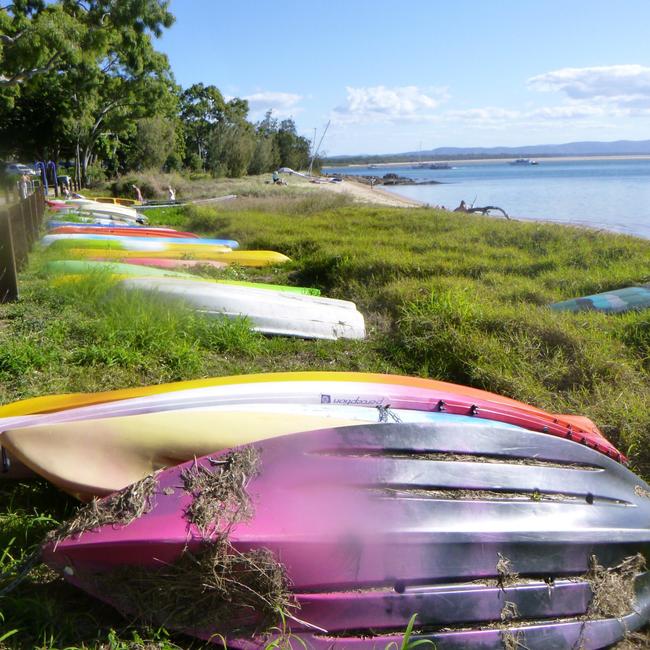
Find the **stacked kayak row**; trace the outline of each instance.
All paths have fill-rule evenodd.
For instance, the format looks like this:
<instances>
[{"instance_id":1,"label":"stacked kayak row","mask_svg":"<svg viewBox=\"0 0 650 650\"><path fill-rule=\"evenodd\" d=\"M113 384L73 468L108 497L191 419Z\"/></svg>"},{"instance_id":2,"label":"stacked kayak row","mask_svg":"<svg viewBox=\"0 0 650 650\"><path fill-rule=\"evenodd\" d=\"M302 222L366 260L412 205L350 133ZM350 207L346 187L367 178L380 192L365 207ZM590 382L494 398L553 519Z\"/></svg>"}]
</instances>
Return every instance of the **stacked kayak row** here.
<instances>
[{"instance_id":1,"label":"stacked kayak row","mask_svg":"<svg viewBox=\"0 0 650 650\"><path fill-rule=\"evenodd\" d=\"M390 421L423 422L433 420L466 417L519 427L573 440L620 461L625 459L588 418L553 414L495 394L445 382L370 373L302 372L225 377L91 394L73 394L32 399L0 407L0 444L13 456L64 489L86 498L115 491L174 460L180 462L211 451L299 429L312 418L316 428L322 427L328 418L339 421L341 426L360 420L365 422ZM119 463L116 459L129 457L129 462Z\"/></svg>"},{"instance_id":2,"label":"stacked kayak row","mask_svg":"<svg viewBox=\"0 0 650 650\"><path fill-rule=\"evenodd\" d=\"M102 226L56 222L41 242L44 247L63 258L46 264L46 270L58 280L70 281L95 273L106 273L118 280L121 290L157 296L167 301L180 303L208 317L249 318L253 330L266 334L318 339L365 338L365 325L363 317L352 302L318 297L318 290L260 283L208 280L176 269L192 270L199 265L221 267L233 264L256 267L287 262L290 258L273 251L241 251L237 241L226 239L207 239L169 229Z\"/></svg>"},{"instance_id":3,"label":"stacked kayak row","mask_svg":"<svg viewBox=\"0 0 650 650\"><path fill-rule=\"evenodd\" d=\"M553 414L499 395L444 382L386 375L314 372L227 377L99 393L41 397L0 407L0 441L6 458L17 459L63 489L83 499L105 495L43 547L42 559L70 582L132 617L206 639L223 638L231 648L264 648L285 620L288 648L369 649L401 644L400 633L417 612L414 640L428 639L441 648L500 648L512 636L522 647L607 647L647 623L650 617L650 577L640 556L650 543L650 487L623 466L622 457L587 418ZM615 611L601 605L606 587L622 591Z\"/></svg>"}]
</instances>

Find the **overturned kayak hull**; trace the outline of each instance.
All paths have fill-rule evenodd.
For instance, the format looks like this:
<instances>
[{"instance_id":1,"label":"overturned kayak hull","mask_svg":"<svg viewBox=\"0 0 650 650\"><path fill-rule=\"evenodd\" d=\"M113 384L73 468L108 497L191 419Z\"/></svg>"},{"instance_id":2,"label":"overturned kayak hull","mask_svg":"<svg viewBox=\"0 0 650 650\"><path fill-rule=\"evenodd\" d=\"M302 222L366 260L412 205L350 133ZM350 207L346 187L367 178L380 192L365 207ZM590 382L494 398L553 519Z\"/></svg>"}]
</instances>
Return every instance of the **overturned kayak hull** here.
<instances>
[{"instance_id":1,"label":"overturned kayak hull","mask_svg":"<svg viewBox=\"0 0 650 650\"><path fill-rule=\"evenodd\" d=\"M239 244L235 240L217 239L183 238L175 238L155 236L139 237L134 237L128 234L65 233L61 234L52 233L44 236L41 240L41 244L45 246L56 245L62 247L66 246L84 248L104 248L113 247L128 250L156 250L167 247L173 250L177 247L187 246L191 247L198 246L222 246L232 249L238 248Z\"/></svg>"},{"instance_id":2,"label":"overturned kayak hull","mask_svg":"<svg viewBox=\"0 0 650 650\"><path fill-rule=\"evenodd\" d=\"M452 423L365 425L321 430L279 437L200 459L169 469L122 494L133 499L147 486L147 498L140 495L141 509L121 524L111 519L109 496L106 519L89 521L43 549L43 559L69 582L116 607L126 615L206 639L222 634L231 648L265 648L281 625L286 634L282 648L377 649L398 638L416 613L412 640L429 639L441 648L605 648L650 621L650 576L644 567L650 544L650 487L623 466L580 444L534 432L485 427L476 419L463 427ZM208 609L179 611L180 580L186 589L201 594ZM282 620L268 597L278 592L288 614ZM222 598L213 571L231 586ZM241 600L252 584L257 587L253 600Z\"/></svg>"},{"instance_id":3,"label":"overturned kayak hull","mask_svg":"<svg viewBox=\"0 0 650 650\"><path fill-rule=\"evenodd\" d=\"M451 423L474 425L469 417L407 410L381 410L371 407L340 406L330 405L250 404L166 411L155 413L47 424L12 430L0 434L0 444L14 461L19 459L19 465L43 477L61 489L83 500L106 495L132 484L154 471L214 452L272 437L327 427L339 427L362 423L378 423L385 419L392 421ZM485 429L508 426L486 421Z\"/></svg>"},{"instance_id":4,"label":"overturned kayak hull","mask_svg":"<svg viewBox=\"0 0 650 650\"><path fill-rule=\"evenodd\" d=\"M291 260L286 255L272 251L218 251L205 250L211 247L202 246L184 250L168 250L146 251L146 258L171 259L176 260L183 259L219 262L228 265L236 265L254 267L261 267L285 263ZM65 254L75 258L83 258L99 260L114 259L120 261L125 258L140 258L145 256L145 252L113 249L73 248L65 248Z\"/></svg>"},{"instance_id":5,"label":"overturned kayak hull","mask_svg":"<svg viewBox=\"0 0 650 650\"><path fill-rule=\"evenodd\" d=\"M554 310L561 311L579 312L586 311L597 311L605 313L623 313L629 311L650 309L650 285L630 287L555 303L549 306Z\"/></svg>"},{"instance_id":6,"label":"overturned kayak hull","mask_svg":"<svg viewBox=\"0 0 650 650\"><path fill-rule=\"evenodd\" d=\"M162 258L135 257L124 259L124 263L166 269L193 268L204 266L207 267L222 269L229 265L225 262L220 262L209 260L166 259Z\"/></svg>"},{"instance_id":7,"label":"overturned kayak hull","mask_svg":"<svg viewBox=\"0 0 650 650\"><path fill-rule=\"evenodd\" d=\"M49 231L52 234L88 234L113 235L135 237L162 237L178 239L180 238L185 239L190 238L196 240L199 236L193 233L164 228L160 228L137 226L130 226L118 227L107 225L100 225L90 224L86 225L80 224L53 225L57 222L50 222Z\"/></svg>"},{"instance_id":8,"label":"overturned kayak hull","mask_svg":"<svg viewBox=\"0 0 650 650\"><path fill-rule=\"evenodd\" d=\"M119 285L124 289L152 294L179 301L198 312L209 316L235 318L244 316L250 320L253 329L264 334L335 340L339 338L365 338L364 319L352 302L311 296L292 294L242 286L215 285L215 283L194 281L135 278L122 281Z\"/></svg>"},{"instance_id":9,"label":"overturned kayak hull","mask_svg":"<svg viewBox=\"0 0 650 650\"><path fill-rule=\"evenodd\" d=\"M74 276L74 280L81 276L102 273L109 274L117 278L134 277L172 277L195 281L212 283L294 293L305 295L320 295L319 290L315 289L282 285L276 285L243 281L214 279L208 279L194 274L175 271L171 268L157 268L153 266L141 266L116 262L109 262L82 260L59 260L46 263L45 268L47 273L56 277L63 277Z\"/></svg>"}]
</instances>

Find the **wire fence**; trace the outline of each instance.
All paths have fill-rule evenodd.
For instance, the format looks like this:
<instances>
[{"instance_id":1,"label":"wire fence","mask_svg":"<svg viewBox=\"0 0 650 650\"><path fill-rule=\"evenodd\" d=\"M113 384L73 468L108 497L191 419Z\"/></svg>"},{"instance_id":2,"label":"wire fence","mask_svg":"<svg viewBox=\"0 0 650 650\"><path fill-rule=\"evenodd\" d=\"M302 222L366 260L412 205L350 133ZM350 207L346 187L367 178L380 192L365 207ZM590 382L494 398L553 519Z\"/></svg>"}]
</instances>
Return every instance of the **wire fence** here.
<instances>
[{"instance_id":1,"label":"wire fence","mask_svg":"<svg viewBox=\"0 0 650 650\"><path fill-rule=\"evenodd\" d=\"M38 187L30 194L16 203L0 207L0 303L15 301L18 297L18 291L17 272L25 266L32 246L38 237L43 218L45 206L43 187Z\"/></svg>"}]
</instances>

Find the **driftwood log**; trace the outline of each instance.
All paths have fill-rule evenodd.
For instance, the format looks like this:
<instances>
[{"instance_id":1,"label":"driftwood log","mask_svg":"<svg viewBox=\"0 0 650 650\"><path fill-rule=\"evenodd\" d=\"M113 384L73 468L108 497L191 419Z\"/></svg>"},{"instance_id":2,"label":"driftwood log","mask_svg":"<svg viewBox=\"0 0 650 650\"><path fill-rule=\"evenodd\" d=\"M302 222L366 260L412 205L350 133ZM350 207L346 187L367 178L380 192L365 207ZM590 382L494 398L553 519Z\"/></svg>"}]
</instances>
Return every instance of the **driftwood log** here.
<instances>
[{"instance_id":1,"label":"driftwood log","mask_svg":"<svg viewBox=\"0 0 650 650\"><path fill-rule=\"evenodd\" d=\"M480 213L484 215L488 214L491 210L495 210L501 212L506 219L510 220L510 218L506 212L502 208L495 206L486 206L484 207L475 207L467 208L465 211L469 213Z\"/></svg>"}]
</instances>

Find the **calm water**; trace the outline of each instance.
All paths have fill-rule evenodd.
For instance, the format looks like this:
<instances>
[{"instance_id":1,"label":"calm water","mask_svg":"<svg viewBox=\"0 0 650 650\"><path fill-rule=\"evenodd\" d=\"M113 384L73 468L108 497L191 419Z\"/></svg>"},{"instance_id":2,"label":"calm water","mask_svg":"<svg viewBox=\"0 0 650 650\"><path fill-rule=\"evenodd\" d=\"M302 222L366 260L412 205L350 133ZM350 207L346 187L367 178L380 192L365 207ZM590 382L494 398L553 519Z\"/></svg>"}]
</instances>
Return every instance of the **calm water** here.
<instances>
[{"instance_id":1,"label":"calm water","mask_svg":"<svg viewBox=\"0 0 650 650\"><path fill-rule=\"evenodd\" d=\"M455 168L448 170L431 170L410 168L406 166L356 167L326 168L326 173L340 172L346 174L373 175L381 176L391 172L417 180L439 180L442 185L400 186L391 190L403 196L433 205L443 205L452 210L463 200L476 206L494 205L502 208L511 216L516 218L585 225L643 237L650 238L650 160L629 159L625 160L548 161L541 159L538 165L512 165L505 162L467 163L451 163Z\"/></svg>"}]
</instances>

